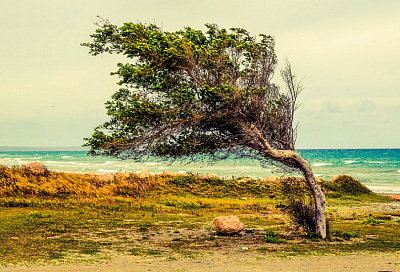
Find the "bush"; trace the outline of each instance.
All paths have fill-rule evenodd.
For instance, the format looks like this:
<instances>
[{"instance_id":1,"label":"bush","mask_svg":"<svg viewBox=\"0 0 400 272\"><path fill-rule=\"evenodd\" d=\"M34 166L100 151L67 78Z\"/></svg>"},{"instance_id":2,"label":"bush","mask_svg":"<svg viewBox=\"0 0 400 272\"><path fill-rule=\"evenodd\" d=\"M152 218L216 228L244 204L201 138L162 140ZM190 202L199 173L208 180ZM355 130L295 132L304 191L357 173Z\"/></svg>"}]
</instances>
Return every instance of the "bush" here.
<instances>
[{"instance_id":1,"label":"bush","mask_svg":"<svg viewBox=\"0 0 400 272\"><path fill-rule=\"evenodd\" d=\"M263 238L264 241L270 243L285 243L285 241L277 237L277 235L274 231L270 230L268 230L265 234Z\"/></svg>"},{"instance_id":2,"label":"bush","mask_svg":"<svg viewBox=\"0 0 400 272\"><path fill-rule=\"evenodd\" d=\"M333 184L336 185L339 190L340 191L344 193L352 195L371 194L372 192L358 180L353 178L353 177L345 175L341 175L333 181Z\"/></svg>"},{"instance_id":3,"label":"bush","mask_svg":"<svg viewBox=\"0 0 400 272\"><path fill-rule=\"evenodd\" d=\"M305 180L292 177L282 179L281 184L281 189L283 196L283 202L281 206L284 212L288 213L291 218L296 225L303 228L307 233L316 233L315 214L315 207L312 194Z\"/></svg>"}]
</instances>

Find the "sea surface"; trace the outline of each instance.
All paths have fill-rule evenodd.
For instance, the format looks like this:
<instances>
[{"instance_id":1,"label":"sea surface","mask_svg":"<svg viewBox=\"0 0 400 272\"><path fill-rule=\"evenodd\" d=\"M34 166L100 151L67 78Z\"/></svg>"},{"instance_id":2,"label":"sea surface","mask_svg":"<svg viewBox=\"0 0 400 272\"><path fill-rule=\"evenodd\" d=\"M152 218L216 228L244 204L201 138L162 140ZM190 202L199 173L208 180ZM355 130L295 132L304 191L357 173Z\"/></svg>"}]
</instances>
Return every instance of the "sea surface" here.
<instances>
[{"instance_id":1,"label":"sea surface","mask_svg":"<svg viewBox=\"0 0 400 272\"><path fill-rule=\"evenodd\" d=\"M216 174L222 177L237 177L266 178L272 175L279 176L283 174L273 167L267 168L262 168L259 163L247 160L243 161L225 160L212 165L205 165L198 163L187 164L177 163L170 165L160 162L150 162L139 163L128 160L122 160L106 157L89 157L85 151L0 151L0 164L7 166L20 166L37 161L42 163L50 170L57 171L83 173L95 172L99 174L123 172L138 172L145 167L154 174L162 173L165 169L177 173L184 173L188 172L206 174ZM391 193L400 194L400 149L334 149L304 150L297 151L310 162L316 175L327 180L333 175L346 174L358 179L375 193Z\"/></svg>"}]
</instances>

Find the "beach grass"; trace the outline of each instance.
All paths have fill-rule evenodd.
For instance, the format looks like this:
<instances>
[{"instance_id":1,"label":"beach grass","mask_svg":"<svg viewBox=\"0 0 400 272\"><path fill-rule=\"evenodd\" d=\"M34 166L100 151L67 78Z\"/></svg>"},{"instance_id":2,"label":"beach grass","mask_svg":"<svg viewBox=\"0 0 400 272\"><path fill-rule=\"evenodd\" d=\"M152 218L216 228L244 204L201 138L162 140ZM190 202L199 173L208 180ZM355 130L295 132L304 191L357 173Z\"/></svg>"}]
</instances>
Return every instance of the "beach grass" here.
<instances>
[{"instance_id":1,"label":"beach grass","mask_svg":"<svg viewBox=\"0 0 400 272\"><path fill-rule=\"evenodd\" d=\"M217 178L206 178L196 175L164 176L151 176L143 178L133 174L106 180L92 175L51 172L41 175L33 174L23 168L9 168L0 166L0 265L32 263L97 262L110 259L117 254L126 254L136 256L155 256L172 260L180 258L195 258L216 252L239 253L244 250L267 256L272 254L278 256L341 254L360 252L392 252L400 250L400 205L386 197L371 193L357 195L328 191L327 196L330 233L328 239L322 240L299 229L279 208L283 198L279 189L279 182L244 179L225 180ZM247 231L237 236L219 236L210 228L213 217L236 214L246 226Z\"/></svg>"}]
</instances>

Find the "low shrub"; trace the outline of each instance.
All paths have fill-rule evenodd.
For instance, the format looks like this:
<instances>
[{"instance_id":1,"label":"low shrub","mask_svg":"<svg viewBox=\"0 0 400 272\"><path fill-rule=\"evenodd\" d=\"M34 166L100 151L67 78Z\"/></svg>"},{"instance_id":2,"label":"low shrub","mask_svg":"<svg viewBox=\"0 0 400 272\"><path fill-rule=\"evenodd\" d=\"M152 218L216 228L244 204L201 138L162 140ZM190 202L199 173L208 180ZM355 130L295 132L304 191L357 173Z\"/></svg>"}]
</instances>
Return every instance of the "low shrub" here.
<instances>
[{"instance_id":1,"label":"low shrub","mask_svg":"<svg viewBox=\"0 0 400 272\"><path fill-rule=\"evenodd\" d=\"M282 210L288 214L296 225L303 228L307 233L315 233L316 229L315 220L315 207L312 194L304 179L296 178L292 177L288 177L281 181L281 187L283 202L280 206L281 206Z\"/></svg>"},{"instance_id":2,"label":"low shrub","mask_svg":"<svg viewBox=\"0 0 400 272\"><path fill-rule=\"evenodd\" d=\"M353 178L353 177L346 175L341 175L333 181L333 185L337 187L339 191L344 192L342 193L353 195L370 194L373 192L365 186L358 180Z\"/></svg>"}]
</instances>

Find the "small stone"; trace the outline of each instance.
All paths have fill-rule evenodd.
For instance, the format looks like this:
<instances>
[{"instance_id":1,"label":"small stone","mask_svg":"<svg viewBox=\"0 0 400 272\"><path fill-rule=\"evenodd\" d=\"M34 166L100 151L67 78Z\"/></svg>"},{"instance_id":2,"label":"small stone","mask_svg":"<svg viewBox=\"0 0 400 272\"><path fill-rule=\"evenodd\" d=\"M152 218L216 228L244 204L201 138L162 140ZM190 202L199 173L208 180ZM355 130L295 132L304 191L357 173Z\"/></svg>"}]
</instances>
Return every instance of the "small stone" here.
<instances>
[{"instance_id":1,"label":"small stone","mask_svg":"<svg viewBox=\"0 0 400 272\"><path fill-rule=\"evenodd\" d=\"M233 235L238 233L245 229L245 225L241 222L237 216L222 216L214 219L212 225L214 230L218 233L224 234L227 235Z\"/></svg>"},{"instance_id":2,"label":"small stone","mask_svg":"<svg viewBox=\"0 0 400 272\"><path fill-rule=\"evenodd\" d=\"M162 176L176 176L176 174L170 171L166 170L164 170L162 174Z\"/></svg>"},{"instance_id":3,"label":"small stone","mask_svg":"<svg viewBox=\"0 0 400 272\"><path fill-rule=\"evenodd\" d=\"M279 181L279 177L277 176L270 176L265 180L269 182L274 182Z\"/></svg>"},{"instance_id":4,"label":"small stone","mask_svg":"<svg viewBox=\"0 0 400 272\"><path fill-rule=\"evenodd\" d=\"M130 174L126 173L123 173L119 172L115 174L114 173L114 178L119 179L125 179L130 177Z\"/></svg>"},{"instance_id":5,"label":"small stone","mask_svg":"<svg viewBox=\"0 0 400 272\"><path fill-rule=\"evenodd\" d=\"M237 182L241 183L244 182L248 182L252 180L253 179L248 178L244 178L237 181Z\"/></svg>"},{"instance_id":6,"label":"small stone","mask_svg":"<svg viewBox=\"0 0 400 272\"><path fill-rule=\"evenodd\" d=\"M89 177L94 178L98 175L94 172L91 172L87 174Z\"/></svg>"},{"instance_id":7,"label":"small stone","mask_svg":"<svg viewBox=\"0 0 400 272\"><path fill-rule=\"evenodd\" d=\"M110 174L108 173L100 175L98 177L99 180L104 181L113 181L114 177Z\"/></svg>"},{"instance_id":8,"label":"small stone","mask_svg":"<svg viewBox=\"0 0 400 272\"><path fill-rule=\"evenodd\" d=\"M219 179L219 176L215 174L210 174L206 175L203 179L209 179L214 178Z\"/></svg>"},{"instance_id":9,"label":"small stone","mask_svg":"<svg viewBox=\"0 0 400 272\"><path fill-rule=\"evenodd\" d=\"M147 168L143 168L139 173L138 176L139 174L139 178L146 178L150 176L149 172Z\"/></svg>"},{"instance_id":10,"label":"small stone","mask_svg":"<svg viewBox=\"0 0 400 272\"><path fill-rule=\"evenodd\" d=\"M333 175L332 177L331 175L330 181L333 182L339 177L337 175Z\"/></svg>"},{"instance_id":11,"label":"small stone","mask_svg":"<svg viewBox=\"0 0 400 272\"><path fill-rule=\"evenodd\" d=\"M245 250L249 250L249 248L247 247L242 247L242 250L247 251Z\"/></svg>"},{"instance_id":12,"label":"small stone","mask_svg":"<svg viewBox=\"0 0 400 272\"><path fill-rule=\"evenodd\" d=\"M317 183L321 183L325 180L321 177L316 177L316 178Z\"/></svg>"}]
</instances>

